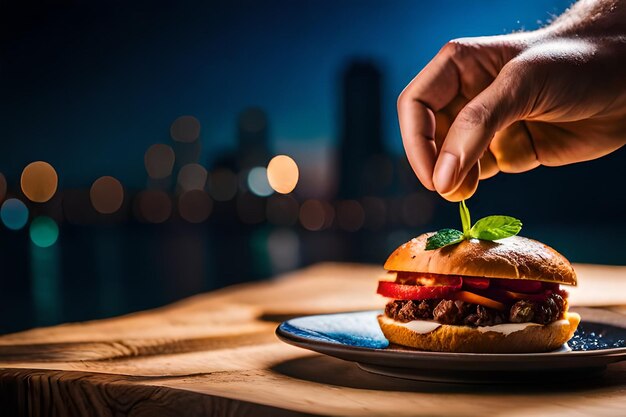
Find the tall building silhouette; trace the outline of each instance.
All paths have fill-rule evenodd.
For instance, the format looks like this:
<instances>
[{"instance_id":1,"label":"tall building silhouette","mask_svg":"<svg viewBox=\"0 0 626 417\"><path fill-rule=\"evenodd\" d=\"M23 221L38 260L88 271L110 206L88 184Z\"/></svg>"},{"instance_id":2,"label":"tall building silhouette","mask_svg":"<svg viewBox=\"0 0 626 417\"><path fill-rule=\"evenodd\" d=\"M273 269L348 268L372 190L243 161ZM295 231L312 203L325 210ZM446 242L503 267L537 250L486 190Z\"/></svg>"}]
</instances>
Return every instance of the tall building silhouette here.
<instances>
[{"instance_id":1,"label":"tall building silhouette","mask_svg":"<svg viewBox=\"0 0 626 417\"><path fill-rule=\"evenodd\" d=\"M236 148L225 150L214 157L209 165L214 169L219 168L226 168L234 172L239 172L257 166L264 166L269 162L268 123L267 115L263 109L256 107L249 107L240 112L237 119L237 125Z\"/></svg>"},{"instance_id":2,"label":"tall building silhouette","mask_svg":"<svg viewBox=\"0 0 626 417\"><path fill-rule=\"evenodd\" d=\"M268 119L264 110L257 107L250 107L241 112L238 118L237 158L239 169L244 169L251 168L255 166L265 166L268 162L269 158L268 129Z\"/></svg>"},{"instance_id":3,"label":"tall building silhouette","mask_svg":"<svg viewBox=\"0 0 626 417\"><path fill-rule=\"evenodd\" d=\"M341 79L341 90L342 94L341 113L342 120L341 127L340 161L339 174L340 178L339 197L344 198L355 198L369 194L379 194L391 183L393 175L393 166L390 158L385 153L382 136L382 117L381 113L382 99L382 74L376 65L370 61L356 60L349 63Z\"/></svg>"}]
</instances>

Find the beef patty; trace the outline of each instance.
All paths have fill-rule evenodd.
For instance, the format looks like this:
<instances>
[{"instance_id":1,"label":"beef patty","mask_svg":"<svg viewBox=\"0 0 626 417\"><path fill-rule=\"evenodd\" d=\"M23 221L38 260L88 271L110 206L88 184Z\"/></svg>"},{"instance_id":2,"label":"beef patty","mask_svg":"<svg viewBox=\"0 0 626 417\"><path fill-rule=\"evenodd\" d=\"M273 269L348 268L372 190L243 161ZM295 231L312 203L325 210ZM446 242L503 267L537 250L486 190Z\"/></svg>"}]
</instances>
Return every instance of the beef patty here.
<instances>
[{"instance_id":1,"label":"beef patty","mask_svg":"<svg viewBox=\"0 0 626 417\"><path fill-rule=\"evenodd\" d=\"M563 318L566 302L560 294L551 294L543 301L539 302L535 301L521 300L507 306L505 310L501 311L470 303L459 301L440 299L418 300L395 300L388 303L385 309L385 315L397 321L404 322L415 320L434 320L443 324L478 326L488 326L506 323L522 323L531 322L545 325Z\"/></svg>"}]
</instances>

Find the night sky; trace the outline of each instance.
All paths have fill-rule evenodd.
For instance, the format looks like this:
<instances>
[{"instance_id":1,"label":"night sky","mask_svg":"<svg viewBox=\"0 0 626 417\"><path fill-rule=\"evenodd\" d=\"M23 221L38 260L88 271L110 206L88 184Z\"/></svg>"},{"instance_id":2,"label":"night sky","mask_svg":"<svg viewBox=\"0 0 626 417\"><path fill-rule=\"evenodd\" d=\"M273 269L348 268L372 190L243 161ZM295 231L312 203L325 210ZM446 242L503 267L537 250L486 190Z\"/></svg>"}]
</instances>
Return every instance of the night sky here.
<instances>
[{"instance_id":1,"label":"night sky","mask_svg":"<svg viewBox=\"0 0 626 417\"><path fill-rule=\"evenodd\" d=\"M33 159L49 160L59 171L61 187L87 186L100 175L114 175L127 186L142 187L145 181L143 155L149 144L168 141L169 124L179 115L192 114L202 122L203 160L209 163L218 153L234 145L237 113L251 104L266 109L270 119L270 138L276 151L334 146L338 135L338 79L348 59L356 57L374 60L383 70L383 130L388 149L399 154L401 148L394 101L401 90L447 40L458 37L506 33L517 30L535 28L566 8L569 1L449 1L427 2L405 1L168 1L65 1L26 1L2 6L3 41L0 87L2 94L0 167L11 183L16 183L22 168Z\"/></svg>"}]
</instances>

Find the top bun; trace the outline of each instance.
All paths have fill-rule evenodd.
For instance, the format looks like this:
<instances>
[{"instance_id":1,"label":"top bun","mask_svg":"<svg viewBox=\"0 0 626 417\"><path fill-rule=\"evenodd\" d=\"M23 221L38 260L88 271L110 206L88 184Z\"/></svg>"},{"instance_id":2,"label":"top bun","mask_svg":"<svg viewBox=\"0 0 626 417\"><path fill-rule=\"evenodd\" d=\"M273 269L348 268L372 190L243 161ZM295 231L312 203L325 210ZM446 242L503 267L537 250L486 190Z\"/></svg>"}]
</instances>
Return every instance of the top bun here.
<instances>
[{"instance_id":1,"label":"top bun","mask_svg":"<svg viewBox=\"0 0 626 417\"><path fill-rule=\"evenodd\" d=\"M390 271L414 272L494 278L535 280L570 285L577 285L576 273L567 259L549 246L531 239L515 236L495 241L487 241L474 239L461 241L460 243L433 250L425 251L426 239L435 233L426 233L415 238L397 248L386 261L384 268Z\"/></svg>"}]
</instances>

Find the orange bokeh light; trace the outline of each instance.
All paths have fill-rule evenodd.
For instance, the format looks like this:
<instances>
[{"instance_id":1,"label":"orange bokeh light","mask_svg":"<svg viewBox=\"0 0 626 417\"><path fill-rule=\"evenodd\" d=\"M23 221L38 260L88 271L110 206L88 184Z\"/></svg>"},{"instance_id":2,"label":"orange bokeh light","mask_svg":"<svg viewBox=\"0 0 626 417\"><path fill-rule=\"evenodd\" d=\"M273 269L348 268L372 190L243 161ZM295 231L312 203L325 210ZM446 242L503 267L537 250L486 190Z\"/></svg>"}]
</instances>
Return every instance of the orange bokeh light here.
<instances>
[{"instance_id":1,"label":"orange bokeh light","mask_svg":"<svg viewBox=\"0 0 626 417\"><path fill-rule=\"evenodd\" d=\"M180 196L178 203L178 210L181 217L191 223L200 223L205 221L209 217L212 207L212 201L209 196L204 190L193 190L187 191Z\"/></svg>"},{"instance_id":2,"label":"orange bokeh light","mask_svg":"<svg viewBox=\"0 0 626 417\"><path fill-rule=\"evenodd\" d=\"M58 177L56 171L49 163L42 161L37 161L31 163L24 168L21 177L21 187L24 194L29 200L38 203L43 203L49 201L54 195L57 189L58 183Z\"/></svg>"},{"instance_id":3,"label":"orange bokeh light","mask_svg":"<svg viewBox=\"0 0 626 417\"><path fill-rule=\"evenodd\" d=\"M149 176L154 179L162 179L171 175L175 160L175 153L170 146L163 144L154 144L148 148L144 156L144 162L146 170Z\"/></svg>"},{"instance_id":4,"label":"orange bokeh light","mask_svg":"<svg viewBox=\"0 0 626 417\"><path fill-rule=\"evenodd\" d=\"M110 176L103 176L94 181L90 190L90 199L95 210L102 214L111 214L119 210L122 205L124 198L124 191L120 182L116 179Z\"/></svg>"},{"instance_id":5,"label":"orange bokeh light","mask_svg":"<svg viewBox=\"0 0 626 417\"><path fill-rule=\"evenodd\" d=\"M301 206L299 215L302 226L309 231L318 231L324 228L326 221L326 211L324 205L319 200L307 200Z\"/></svg>"},{"instance_id":6,"label":"orange bokeh light","mask_svg":"<svg viewBox=\"0 0 626 417\"><path fill-rule=\"evenodd\" d=\"M7 184L6 179L2 173L0 173L0 203L2 203L2 200L3 202L7 192Z\"/></svg>"},{"instance_id":7,"label":"orange bokeh light","mask_svg":"<svg viewBox=\"0 0 626 417\"><path fill-rule=\"evenodd\" d=\"M346 231L353 232L358 231L363 225L365 218L365 213L360 203L354 200L345 200L339 202L337 206L337 220L339 227Z\"/></svg>"},{"instance_id":8,"label":"orange bokeh light","mask_svg":"<svg viewBox=\"0 0 626 417\"><path fill-rule=\"evenodd\" d=\"M156 190L144 190L136 197L138 200L138 212L140 219L152 223L162 223L169 219L172 211L172 203L170 197L164 191Z\"/></svg>"},{"instance_id":9,"label":"orange bokeh light","mask_svg":"<svg viewBox=\"0 0 626 417\"><path fill-rule=\"evenodd\" d=\"M178 174L178 183L184 191L200 189L198 190L203 190L206 184L208 175L207 171L204 167L199 164L195 163L191 163L183 166L180 170Z\"/></svg>"},{"instance_id":10,"label":"orange bokeh light","mask_svg":"<svg viewBox=\"0 0 626 417\"><path fill-rule=\"evenodd\" d=\"M293 191L298 183L299 175L298 167L295 161L290 157L286 155L279 155L272 158L267 167L267 172L268 180L272 188L277 192L283 194L287 194Z\"/></svg>"},{"instance_id":11,"label":"orange bokeh light","mask_svg":"<svg viewBox=\"0 0 626 417\"><path fill-rule=\"evenodd\" d=\"M189 143L193 142L197 140L200 134L200 122L195 117L188 115L178 117L172 124L170 128L170 132L172 139L176 141L185 143Z\"/></svg>"}]
</instances>

